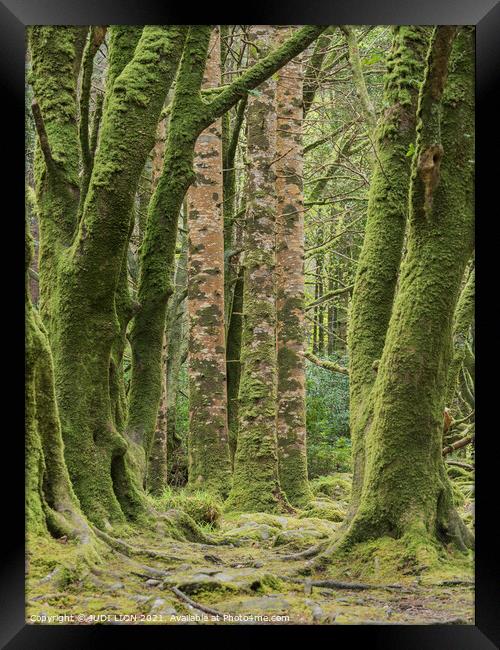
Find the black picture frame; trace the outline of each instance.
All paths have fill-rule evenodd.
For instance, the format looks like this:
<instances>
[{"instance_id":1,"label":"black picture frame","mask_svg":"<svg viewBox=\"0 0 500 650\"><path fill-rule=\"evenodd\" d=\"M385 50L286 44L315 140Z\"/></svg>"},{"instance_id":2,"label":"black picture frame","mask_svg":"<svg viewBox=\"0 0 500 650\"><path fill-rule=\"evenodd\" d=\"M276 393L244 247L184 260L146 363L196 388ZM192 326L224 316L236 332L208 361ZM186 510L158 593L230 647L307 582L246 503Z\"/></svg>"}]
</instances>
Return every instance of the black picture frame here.
<instances>
[{"instance_id":1,"label":"black picture frame","mask_svg":"<svg viewBox=\"0 0 500 650\"><path fill-rule=\"evenodd\" d=\"M495 429L485 424L486 412L495 410L494 386L484 379L491 354L495 338L488 336L495 324L481 309L476 312L479 369L479 436L476 443L476 464L478 468L476 483L476 604L475 625L401 625L265 626L265 631L259 626L120 626L114 632L111 625L82 626L28 625L24 617L24 469L22 387L24 380L20 356L23 350L23 297L24 204L24 153L21 141L24 130L25 27L34 24L149 24L205 22L236 24L470 24L476 25L476 223L485 224L489 233L495 219L499 165L491 161L498 157L498 105L494 97L495 86L500 83L500 2L492 0L289 0L286 4L278 0L254 1L245 7L221 10L216 6L199 7L149 0L0 0L0 57L2 102L4 110L2 152L8 164L3 175L3 207L12 199L11 208L3 213L2 232L13 255L12 270L4 276L4 299L11 331L1 339L10 356L8 410L12 416L10 426L3 421L3 470L0 475L4 483L2 509L4 552L1 557L0 643L2 648L17 649L95 648L101 644L125 640L132 643L145 635L160 635L163 643L205 643L220 636L233 643L241 638L253 642L262 634L273 643L279 643L285 634L325 635L329 642L347 644L355 642L361 647L415 649L487 650L500 646L500 610L497 542L494 532L497 509L495 499L495 446L498 436ZM492 277L486 267L488 259L495 258L494 250L483 252L483 241L490 238L479 230L476 256L479 278L478 305L485 295L485 305L495 293L484 287ZM13 468L11 477L5 470L8 466Z\"/></svg>"}]
</instances>

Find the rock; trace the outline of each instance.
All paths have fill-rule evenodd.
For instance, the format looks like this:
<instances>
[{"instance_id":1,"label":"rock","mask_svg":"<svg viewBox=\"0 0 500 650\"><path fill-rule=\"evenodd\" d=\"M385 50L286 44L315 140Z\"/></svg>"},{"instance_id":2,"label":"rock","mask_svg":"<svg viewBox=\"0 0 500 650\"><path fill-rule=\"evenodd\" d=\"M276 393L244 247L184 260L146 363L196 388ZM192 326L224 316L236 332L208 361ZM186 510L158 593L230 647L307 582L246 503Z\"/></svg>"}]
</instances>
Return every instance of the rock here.
<instances>
[{"instance_id":1,"label":"rock","mask_svg":"<svg viewBox=\"0 0 500 650\"><path fill-rule=\"evenodd\" d=\"M345 516L345 510L341 508L338 502L326 498L324 499L318 499L310 502L307 507L299 517L302 517L323 519L334 522L342 522Z\"/></svg>"},{"instance_id":2,"label":"rock","mask_svg":"<svg viewBox=\"0 0 500 650\"><path fill-rule=\"evenodd\" d=\"M151 608L150 613L159 616L166 617L177 616L178 614L176 610L170 605L166 604L165 600L161 598L156 598Z\"/></svg>"},{"instance_id":3,"label":"rock","mask_svg":"<svg viewBox=\"0 0 500 650\"><path fill-rule=\"evenodd\" d=\"M147 587L151 587L149 588L155 587L161 584L161 581L156 579L151 579L151 578L147 580L146 581L145 583Z\"/></svg>"},{"instance_id":4,"label":"rock","mask_svg":"<svg viewBox=\"0 0 500 650\"><path fill-rule=\"evenodd\" d=\"M140 604L143 604L147 602L151 599L151 596L141 595L134 595L130 597L136 602Z\"/></svg>"},{"instance_id":5,"label":"rock","mask_svg":"<svg viewBox=\"0 0 500 650\"><path fill-rule=\"evenodd\" d=\"M226 538L230 538L233 543L238 540L261 541L266 541L275 536L279 531L279 529L274 528L266 524L260 524L252 522L248 522L229 531L225 535Z\"/></svg>"},{"instance_id":6,"label":"rock","mask_svg":"<svg viewBox=\"0 0 500 650\"><path fill-rule=\"evenodd\" d=\"M291 603L285 599L282 595L275 595L273 598L267 595L237 602L226 603L226 610L233 612L239 612L251 614L258 614L264 612L271 611L285 613L291 608Z\"/></svg>"},{"instance_id":7,"label":"rock","mask_svg":"<svg viewBox=\"0 0 500 650\"><path fill-rule=\"evenodd\" d=\"M276 547L285 545L289 545L295 549L300 550L307 548L315 544L318 540L326 538L327 534L323 531L320 531L313 528L303 528L305 529L286 530L279 533L274 541L274 546Z\"/></svg>"},{"instance_id":8,"label":"rock","mask_svg":"<svg viewBox=\"0 0 500 650\"><path fill-rule=\"evenodd\" d=\"M318 622L323 618L324 614L322 609L319 605L319 604L309 599L306 599L306 603L311 609L312 610L313 622Z\"/></svg>"}]
</instances>

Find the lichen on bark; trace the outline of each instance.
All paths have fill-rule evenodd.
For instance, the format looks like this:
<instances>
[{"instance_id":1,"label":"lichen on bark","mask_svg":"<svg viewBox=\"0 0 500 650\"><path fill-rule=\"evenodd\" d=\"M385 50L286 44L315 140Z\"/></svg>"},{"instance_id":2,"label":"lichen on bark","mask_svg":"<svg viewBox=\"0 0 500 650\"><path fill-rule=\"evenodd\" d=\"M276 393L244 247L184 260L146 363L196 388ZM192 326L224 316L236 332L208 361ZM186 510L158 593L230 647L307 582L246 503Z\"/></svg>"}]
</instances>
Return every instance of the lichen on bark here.
<instances>
[{"instance_id":1,"label":"lichen on bark","mask_svg":"<svg viewBox=\"0 0 500 650\"><path fill-rule=\"evenodd\" d=\"M202 489L226 497L230 489L231 469L228 442L225 331L224 306L224 252L222 204L223 194L222 171L222 127L220 117L199 135L195 149L194 170L196 177L187 194L188 216L188 296L189 333L188 356L190 405L188 446L189 468L189 486L194 489ZM219 28L212 31L202 88L219 87L221 78L220 47Z\"/></svg>"},{"instance_id":2,"label":"lichen on bark","mask_svg":"<svg viewBox=\"0 0 500 650\"><path fill-rule=\"evenodd\" d=\"M276 88L277 129L276 134L276 191L277 195L276 260L277 354L277 432L280 485L289 501L294 506L304 505L311 497L307 474L305 405L305 387L304 254L303 165L302 127L303 117L302 95L303 77L302 57L299 55L282 68L277 75ZM283 41L290 29L278 29L278 39Z\"/></svg>"},{"instance_id":3,"label":"lichen on bark","mask_svg":"<svg viewBox=\"0 0 500 650\"><path fill-rule=\"evenodd\" d=\"M276 372L277 368L276 343L275 242L276 199L275 186L275 171L271 164L276 154L276 120L275 97L276 81L272 78L261 84L258 93L249 97L247 119L247 154L249 162L246 224L243 327L242 342L242 369L240 382L238 439L234 467L233 485L227 504L228 508L244 511L280 511L288 506L280 485L278 467L276 421ZM271 26L253 26L251 33L252 41L261 52L270 50L273 33Z\"/></svg>"}]
</instances>

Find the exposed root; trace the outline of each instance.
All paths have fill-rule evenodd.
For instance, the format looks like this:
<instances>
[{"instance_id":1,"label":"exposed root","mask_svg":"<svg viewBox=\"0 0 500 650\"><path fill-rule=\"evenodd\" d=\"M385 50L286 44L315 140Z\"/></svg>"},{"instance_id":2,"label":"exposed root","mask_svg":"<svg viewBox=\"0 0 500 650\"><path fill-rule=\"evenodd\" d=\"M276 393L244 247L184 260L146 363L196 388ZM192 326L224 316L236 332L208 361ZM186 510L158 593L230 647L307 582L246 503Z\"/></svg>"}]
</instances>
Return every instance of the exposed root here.
<instances>
[{"instance_id":1,"label":"exposed root","mask_svg":"<svg viewBox=\"0 0 500 650\"><path fill-rule=\"evenodd\" d=\"M128 556L141 555L155 559L161 559L170 562L182 562L182 559L153 549L141 547L137 547L117 538L112 537L100 529L94 528L96 535L114 549L118 550Z\"/></svg>"},{"instance_id":2,"label":"exposed root","mask_svg":"<svg viewBox=\"0 0 500 650\"><path fill-rule=\"evenodd\" d=\"M179 598L194 608L205 613L223 618L224 614L214 609L202 604L196 602L189 597L176 587L171 587L171 591Z\"/></svg>"},{"instance_id":3,"label":"exposed root","mask_svg":"<svg viewBox=\"0 0 500 650\"><path fill-rule=\"evenodd\" d=\"M280 555L279 558L281 560L290 561L306 559L315 556L322 551L329 542L323 542L307 549L303 551L297 553L285 555Z\"/></svg>"},{"instance_id":4,"label":"exposed root","mask_svg":"<svg viewBox=\"0 0 500 650\"><path fill-rule=\"evenodd\" d=\"M359 590L378 590L401 591L414 591L401 585L382 585L362 583L350 583L326 579L320 580L309 580L311 579L302 580L291 577L281 577L281 579L291 583L303 584L306 590L311 587L320 587L332 589Z\"/></svg>"}]
</instances>

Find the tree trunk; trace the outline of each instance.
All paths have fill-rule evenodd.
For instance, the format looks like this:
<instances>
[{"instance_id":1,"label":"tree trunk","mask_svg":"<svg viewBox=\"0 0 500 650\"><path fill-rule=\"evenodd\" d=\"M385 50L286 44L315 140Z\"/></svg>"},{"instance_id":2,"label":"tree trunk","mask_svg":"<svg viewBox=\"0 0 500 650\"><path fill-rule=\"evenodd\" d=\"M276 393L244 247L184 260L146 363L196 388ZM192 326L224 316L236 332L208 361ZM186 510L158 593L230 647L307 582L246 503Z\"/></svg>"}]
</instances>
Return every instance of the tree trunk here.
<instances>
[{"instance_id":1,"label":"tree trunk","mask_svg":"<svg viewBox=\"0 0 500 650\"><path fill-rule=\"evenodd\" d=\"M222 151L221 122L220 117L200 134L196 143L194 166L196 178L187 195L188 209L188 294L189 334L188 356L190 408L189 419L189 487L211 491L224 497L229 493L231 470L228 443L225 330L224 307L224 255L222 197ZM220 51L220 33L217 27L212 33L203 84L204 88L219 87L221 78Z\"/></svg>"},{"instance_id":2,"label":"tree trunk","mask_svg":"<svg viewBox=\"0 0 500 650\"><path fill-rule=\"evenodd\" d=\"M352 517L357 507L363 482L365 443L365 431L371 417L370 396L376 374L373 365L381 357L391 312L401 258L406 222L411 159L407 154L415 139L416 129L416 113L420 81L423 76L425 58L428 46L428 28L400 26L395 28L394 39L389 61L384 93L385 108L376 133L376 161L371 180L366 228L358 263L352 298L348 333L350 389L350 424L353 458L353 488L348 516Z\"/></svg>"},{"instance_id":3,"label":"tree trunk","mask_svg":"<svg viewBox=\"0 0 500 650\"><path fill-rule=\"evenodd\" d=\"M442 459L442 435L444 402L451 351L453 316L465 267L473 247L474 68L474 29L467 27L460 29L454 41L455 27L437 27L433 35L426 75L419 101L419 124L415 155L413 159L407 251L402 264L400 281L374 388L373 419L367 437L365 478L358 509L345 538L351 543L390 535L417 546L436 539L455 543L461 550L472 545L472 536L455 512L451 488ZM448 79L445 83L451 46Z\"/></svg>"},{"instance_id":4,"label":"tree trunk","mask_svg":"<svg viewBox=\"0 0 500 650\"><path fill-rule=\"evenodd\" d=\"M25 464L26 533L29 541L33 543L34 538L50 534L57 538L65 535L71 538L76 538L81 542L89 542L93 537L73 490L64 459L60 420L56 402L52 356L46 332L38 312L33 307L29 293L27 275L25 295L25 329L26 345L25 368L25 407L26 411ZM26 247L25 268L27 273L32 255L32 243L28 222L26 228Z\"/></svg>"},{"instance_id":5,"label":"tree trunk","mask_svg":"<svg viewBox=\"0 0 500 650\"><path fill-rule=\"evenodd\" d=\"M141 171L154 142L154 133L169 85L175 74L185 36L185 27L144 27L132 58L115 80L104 112L97 149L81 218L77 220L80 191L78 178L79 152L76 113L76 80L78 72L77 28L34 27L31 34L34 91L40 111L38 129L41 154L37 167L37 197L40 210L44 253L43 313L48 315L48 329L54 357L55 381L67 465L75 491L86 515L100 527L145 514L145 503L130 468L130 447L117 426L110 389L110 368L114 346L123 326L115 299L115 291L122 274L128 243L133 200ZM62 89L55 99L54 86Z\"/></svg>"},{"instance_id":6,"label":"tree trunk","mask_svg":"<svg viewBox=\"0 0 500 650\"><path fill-rule=\"evenodd\" d=\"M227 388L228 410L228 431L231 462L234 467L234 459L237 446L239 401L238 399L241 374L241 348L243 315L244 271L243 265L239 271L235 285L233 296L227 339Z\"/></svg>"},{"instance_id":7,"label":"tree trunk","mask_svg":"<svg viewBox=\"0 0 500 650\"><path fill-rule=\"evenodd\" d=\"M304 265L303 157L302 132L303 111L302 100L303 70L302 59L299 55L279 71L276 86L277 125L276 150L277 236L276 240L277 328L277 360L278 368L277 391L277 429L279 472L281 486L291 504L297 506L306 503L311 495L308 484L307 471L305 407L305 372ZM288 30L280 29L280 39Z\"/></svg>"},{"instance_id":8,"label":"tree trunk","mask_svg":"<svg viewBox=\"0 0 500 650\"><path fill-rule=\"evenodd\" d=\"M176 429L179 374L184 358L187 354L186 347L187 316L186 312L187 274L187 235L182 232L181 243L181 252L177 264L175 278L175 288L172 301L169 305L166 324L169 334L167 368L167 449L169 484L176 486L187 484L187 457L179 434ZM184 213L183 224L187 221ZM187 207L183 212L187 212Z\"/></svg>"},{"instance_id":9,"label":"tree trunk","mask_svg":"<svg viewBox=\"0 0 500 650\"><path fill-rule=\"evenodd\" d=\"M151 448L147 463L146 483L149 491L155 495L161 495L167 484L168 447L167 442L167 404L168 400L167 389L167 362L169 342L169 329L165 326L163 336L161 370L161 394ZM152 158L152 192L156 187L161 173L165 149L166 125L166 119L162 119L158 125L156 141Z\"/></svg>"},{"instance_id":10,"label":"tree trunk","mask_svg":"<svg viewBox=\"0 0 500 650\"><path fill-rule=\"evenodd\" d=\"M161 393L161 354L167 301L172 292L170 285L171 272L174 260L178 215L187 191L194 179L193 164L195 144L199 134L239 102L243 96L273 74L284 64L308 46L326 28L321 26L308 26L299 30L282 46L247 70L212 100L206 102L201 94L201 87L212 27L195 25L190 27L182 57L171 107L163 170L159 183L150 203L148 220L141 253L141 275L139 283L138 297L141 307L133 321L130 334L133 356L127 429L128 437L144 448L144 454L149 455Z\"/></svg>"},{"instance_id":11,"label":"tree trunk","mask_svg":"<svg viewBox=\"0 0 500 650\"><path fill-rule=\"evenodd\" d=\"M458 380L461 367L465 360L467 352L467 341L474 318L475 276L475 270L472 269L460 295L455 312L453 330L454 351L448 375L446 401L446 405L450 407L458 387Z\"/></svg>"},{"instance_id":12,"label":"tree trunk","mask_svg":"<svg viewBox=\"0 0 500 650\"><path fill-rule=\"evenodd\" d=\"M238 441L235 459L234 480L227 507L242 511L281 511L287 504L280 486L278 468L276 424L276 379L277 361L276 357L275 252L275 227L276 217L275 171L272 163L276 156L276 138L275 79L268 79L248 101L247 126L247 141L249 166L245 253L243 341L242 346L242 370L240 384ZM252 42L260 52L269 52L274 29L267 26L253 26L251 32Z\"/></svg>"}]
</instances>

